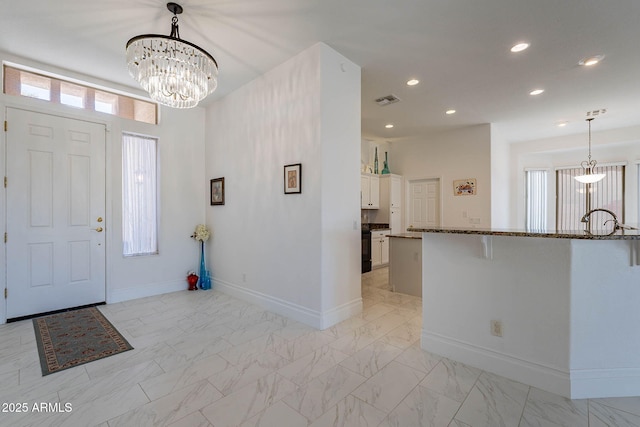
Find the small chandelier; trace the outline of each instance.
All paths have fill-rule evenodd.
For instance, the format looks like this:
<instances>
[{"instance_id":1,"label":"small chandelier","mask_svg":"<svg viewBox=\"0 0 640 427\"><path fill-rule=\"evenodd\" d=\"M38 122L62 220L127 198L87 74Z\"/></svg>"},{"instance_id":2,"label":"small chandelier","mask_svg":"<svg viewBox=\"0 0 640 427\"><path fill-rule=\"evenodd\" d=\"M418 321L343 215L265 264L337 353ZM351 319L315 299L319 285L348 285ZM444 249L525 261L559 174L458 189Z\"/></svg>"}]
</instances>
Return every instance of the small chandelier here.
<instances>
[{"instance_id":1,"label":"small chandelier","mask_svg":"<svg viewBox=\"0 0 640 427\"><path fill-rule=\"evenodd\" d=\"M177 15L182 13L183 9L179 4L169 2L167 6L168 10L174 14L171 25L171 32L169 36L150 34L141 35L131 38L126 45L127 62L129 73L149 94L152 99L163 105L175 108L191 108L197 106L199 102L215 90L217 86L218 66L216 61L209 53L192 43L180 39Z\"/></svg>"},{"instance_id":2,"label":"small chandelier","mask_svg":"<svg viewBox=\"0 0 640 427\"><path fill-rule=\"evenodd\" d=\"M605 178L606 174L601 173L599 174L594 174L593 172L596 166L597 162L591 159L591 122L594 118L587 118L586 120L589 126L589 142L588 161L582 161L581 165L585 172L584 174L573 177L578 181L585 184L590 184L595 183Z\"/></svg>"}]
</instances>

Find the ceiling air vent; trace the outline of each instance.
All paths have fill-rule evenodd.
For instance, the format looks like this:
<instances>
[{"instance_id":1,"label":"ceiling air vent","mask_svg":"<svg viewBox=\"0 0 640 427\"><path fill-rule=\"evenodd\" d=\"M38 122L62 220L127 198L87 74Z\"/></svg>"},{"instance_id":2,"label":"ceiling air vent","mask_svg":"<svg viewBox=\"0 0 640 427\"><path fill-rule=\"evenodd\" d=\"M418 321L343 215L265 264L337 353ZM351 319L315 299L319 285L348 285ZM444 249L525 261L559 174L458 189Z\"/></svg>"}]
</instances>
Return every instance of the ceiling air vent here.
<instances>
[{"instance_id":1,"label":"ceiling air vent","mask_svg":"<svg viewBox=\"0 0 640 427\"><path fill-rule=\"evenodd\" d=\"M587 117L594 117L605 114L607 110L605 109L596 109L598 110L587 111L586 116Z\"/></svg>"},{"instance_id":2,"label":"ceiling air vent","mask_svg":"<svg viewBox=\"0 0 640 427\"><path fill-rule=\"evenodd\" d=\"M400 99L396 96L392 94L389 95L385 96L384 96L377 99L374 101L380 106L384 106L395 103L400 101Z\"/></svg>"}]
</instances>

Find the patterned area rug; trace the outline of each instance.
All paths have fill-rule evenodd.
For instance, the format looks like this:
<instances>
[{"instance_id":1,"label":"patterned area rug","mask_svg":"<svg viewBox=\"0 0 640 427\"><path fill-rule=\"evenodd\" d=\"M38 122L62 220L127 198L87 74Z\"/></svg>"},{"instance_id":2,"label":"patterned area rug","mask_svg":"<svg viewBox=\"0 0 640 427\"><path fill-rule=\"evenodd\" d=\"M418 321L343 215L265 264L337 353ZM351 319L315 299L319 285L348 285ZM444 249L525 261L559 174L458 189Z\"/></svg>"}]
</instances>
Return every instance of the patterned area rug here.
<instances>
[{"instance_id":1,"label":"patterned area rug","mask_svg":"<svg viewBox=\"0 0 640 427\"><path fill-rule=\"evenodd\" d=\"M43 376L129 350L133 348L97 308L91 307L51 315L33 319L34 327Z\"/></svg>"}]
</instances>

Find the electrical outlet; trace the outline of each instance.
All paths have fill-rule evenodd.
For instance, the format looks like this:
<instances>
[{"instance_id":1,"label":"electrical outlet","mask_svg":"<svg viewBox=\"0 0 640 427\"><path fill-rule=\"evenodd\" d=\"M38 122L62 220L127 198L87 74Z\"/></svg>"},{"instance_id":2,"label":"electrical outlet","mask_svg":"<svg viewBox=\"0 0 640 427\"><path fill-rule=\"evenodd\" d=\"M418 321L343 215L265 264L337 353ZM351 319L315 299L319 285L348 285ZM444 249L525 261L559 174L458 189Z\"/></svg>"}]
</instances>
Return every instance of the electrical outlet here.
<instances>
[{"instance_id":1,"label":"electrical outlet","mask_svg":"<svg viewBox=\"0 0 640 427\"><path fill-rule=\"evenodd\" d=\"M491 319L490 324L491 335L499 337L503 337L503 326L501 321L499 320L492 320Z\"/></svg>"}]
</instances>

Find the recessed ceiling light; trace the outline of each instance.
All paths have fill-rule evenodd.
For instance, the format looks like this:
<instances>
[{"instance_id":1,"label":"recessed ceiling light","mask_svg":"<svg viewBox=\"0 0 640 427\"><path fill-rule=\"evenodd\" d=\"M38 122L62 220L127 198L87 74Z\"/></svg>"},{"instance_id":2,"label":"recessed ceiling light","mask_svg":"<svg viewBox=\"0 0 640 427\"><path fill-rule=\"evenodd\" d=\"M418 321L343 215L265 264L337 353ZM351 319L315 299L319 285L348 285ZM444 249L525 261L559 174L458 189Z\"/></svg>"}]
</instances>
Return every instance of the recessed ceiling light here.
<instances>
[{"instance_id":1,"label":"recessed ceiling light","mask_svg":"<svg viewBox=\"0 0 640 427\"><path fill-rule=\"evenodd\" d=\"M523 42L515 45L509 50L514 53L520 52L526 50L529 46L529 44L525 42Z\"/></svg>"},{"instance_id":2,"label":"recessed ceiling light","mask_svg":"<svg viewBox=\"0 0 640 427\"><path fill-rule=\"evenodd\" d=\"M542 94L544 91L544 89L536 89L532 91L529 94L534 96Z\"/></svg>"},{"instance_id":3,"label":"recessed ceiling light","mask_svg":"<svg viewBox=\"0 0 640 427\"><path fill-rule=\"evenodd\" d=\"M566 121L560 121L555 124L559 127L564 127L569 123Z\"/></svg>"},{"instance_id":4,"label":"recessed ceiling light","mask_svg":"<svg viewBox=\"0 0 640 427\"><path fill-rule=\"evenodd\" d=\"M593 56L581 59L578 64L582 66L592 66L598 63L604 59L604 55L595 55Z\"/></svg>"},{"instance_id":5,"label":"recessed ceiling light","mask_svg":"<svg viewBox=\"0 0 640 427\"><path fill-rule=\"evenodd\" d=\"M389 129L394 127L394 125L392 124L388 124L384 126L386 127L385 128Z\"/></svg>"},{"instance_id":6,"label":"recessed ceiling light","mask_svg":"<svg viewBox=\"0 0 640 427\"><path fill-rule=\"evenodd\" d=\"M450 109L446 111L445 114L450 115L455 114L456 112L456 110L454 109Z\"/></svg>"},{"instance_id":7,"label":"recessed ceiling light","mask_svg":"<svg viewBox=\"0 0 640 427\"><path fill-rule=\"evenodd\" d=\"M419 82L419 80L415 79L410 79L412 80L408 80L406 84L410 86L414 86L418 84Z\"/></svg>"}]
</instances>

